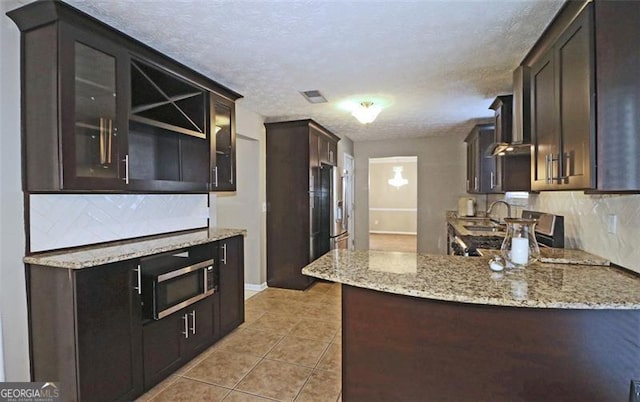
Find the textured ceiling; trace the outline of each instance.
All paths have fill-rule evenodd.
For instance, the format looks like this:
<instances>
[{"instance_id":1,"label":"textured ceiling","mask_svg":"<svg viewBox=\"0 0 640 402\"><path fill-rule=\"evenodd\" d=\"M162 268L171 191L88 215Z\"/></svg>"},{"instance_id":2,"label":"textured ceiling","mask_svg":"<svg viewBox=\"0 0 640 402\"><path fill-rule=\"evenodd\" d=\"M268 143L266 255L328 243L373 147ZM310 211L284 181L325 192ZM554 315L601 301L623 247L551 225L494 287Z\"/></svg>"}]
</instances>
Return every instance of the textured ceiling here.
<instances>
[{"instance_id":1,"label":"textured ceiling","mask_svg":"<svg viewBox=\"0 0 640 402\"><path fill-rule=\"evenodd\" d=\"M488 107L496 95L510 93L512 73L560 7L563 0L391 1L353 0L349 1L177 0L67 0L71 4L244 95L243 106L263 116L269 121L311 118L340 135L346 135L355 141L444 135L469 131L476 120L492 116ZM367 98L380 98L388 103L375 122L365 127L339 106L346 100L360 100ZM330 102L323 104L309 104L298 92L319 89Z\"/></svg>"}]
</instances>

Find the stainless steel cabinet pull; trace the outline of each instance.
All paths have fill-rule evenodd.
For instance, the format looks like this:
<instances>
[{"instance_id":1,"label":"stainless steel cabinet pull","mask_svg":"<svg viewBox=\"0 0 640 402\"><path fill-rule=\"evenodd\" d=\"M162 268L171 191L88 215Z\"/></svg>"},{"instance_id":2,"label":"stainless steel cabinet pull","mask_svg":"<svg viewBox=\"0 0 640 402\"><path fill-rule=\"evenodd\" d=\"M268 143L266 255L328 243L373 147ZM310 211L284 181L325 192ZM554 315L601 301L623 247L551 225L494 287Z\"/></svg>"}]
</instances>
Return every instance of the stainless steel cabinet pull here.
<instances>
[{"instance_id":1,"label":"stainless steel cabinet pull","mask_svg":"<svg viewBox=\"0 0 640 402\"><path fill-rule=\"evenodd\" d=\"M476 177L478 176L474 177L474 189L477 190L478 190L479 186L478 185L478 177Z\"/></svg>"},{"instance_id":2,"label":"stainless steel cabinet pull","mask_svg":"<svg viewBox=\"0 0 640 402\"><path fill-rule=\"evenodd\" d=\"M495 185L495 175L493 171L491 171L490 174L490 188L493 189L494 189Z\"/></svg>"},{"instance_id":3,"label":"stainless steel cabinet pull","mask_svg":"<svg viewBox=\"0 0 640 402\"><path fill-rule=\"evenodd\" d=\"M548 155L545 155L545 180L547 184L550 184L551 182L549 171L549 164L550 166L549 159L550 154L546 154Z\"/></svg>"},{"instance_id":4,"label":"stainless steel cabinet pull","mask_svg":"<svg viewBox=\"0 0 640 402\"><path fill-rule=\"evenodd\" d=\"M192 326L191 330L193 335L197 334L196 333L196 312L194 309L190 314L192 317Z\"/></svg>"},{"instance_id":5,"label":"stainless steel cabinet pull","mask_svg":"<svg viewBox=\"0 0 640 402\"><path fill-rule=\"evenodd\" d=\"M189 336L188 319L188 314L185 313L183 316L184 326L184 332L181 333L186 337L187 340Z\"/></svg>"},{"instance_id":6,"label":"stainless steel cabinet pull","mask_svg":"<svg viewBox=\"0 0 640 402\"><path fill-rule=\"evenodd\" d=\"M218 186L218 168L217 166L213 168L212 171L214 178L214 183L213 185L216 189Z\"/></svg>"},{"instance_id":7,"label":"stainless steel cabinet pull","mask_svg":"<svg viewBox=\"0 0 640 402\"><path fill-rule=\"evenodd\" d=\"M571 174L570 170L571 160L571 156L569 152L564 152L563 155L563 160L562 171L558 178L562 180L567 180L567 184Z\"/></svg>"},{"instance_id":8,"label":"stainless steel cabinet pull","mask_svg":"<svg viewBox=\"0 0 640 402\"><path fill-rule=\"evenodd\" d=\"M223 244L222 246L223 256L221 260L222 263L226 265L227 263L227 244Z\"/></svg>"},{"instance_id":9,"label":"stainless steel cabinet pull","mask_svg":"<svg viewBox=\"0 0 640 402\"><path fill-rule=\"evenodd\" d=\"M140 296L141 292L142 294L141 277L141 268L140 264L138 264L136 269L133 270L136 272L137 272L137 286L135 287L134 288Z\"/></svg>"},{"instance_id":10,"label":"stainless steel cabinet pull","mask_svg":"<svg viewBox=\"0 0 640 402\"><path fill-rule=\"evenodd\" d=\"M123 179L125 182L125 184L129 184L130 179L129 176L129 156L128 153L122 161L125 163L125 178Z\"/></svg>"},{"instance_id":11,"label":"stainless steel cabinet pull","mask_svg":"<svg viewBox=\"0 0 640 402\"><path fill-rule=\"evenodd\" d=\"M470 181L468 178L466 181L466 190L469 191L470 187Z\"/></svg>"}]
</instances>

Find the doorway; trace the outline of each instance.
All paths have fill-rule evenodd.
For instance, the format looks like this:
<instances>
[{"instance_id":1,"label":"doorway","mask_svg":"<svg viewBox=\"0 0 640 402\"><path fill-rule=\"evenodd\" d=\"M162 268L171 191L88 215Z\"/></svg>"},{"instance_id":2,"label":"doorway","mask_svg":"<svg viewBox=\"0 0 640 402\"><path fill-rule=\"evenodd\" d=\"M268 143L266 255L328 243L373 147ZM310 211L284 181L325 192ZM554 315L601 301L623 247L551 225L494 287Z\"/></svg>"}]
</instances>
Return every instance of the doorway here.
<instances>
[{"instance_id":1,"label":"doorway","mask_svg":"<svg viewBox=\"0 0 640 402\"><path fill-rule=\"evenodd\" d=\"M369 249L374 250L410 252L417 252L417 156L396 156L398 157L369 158Z\"/></svg>"}]
</instances>

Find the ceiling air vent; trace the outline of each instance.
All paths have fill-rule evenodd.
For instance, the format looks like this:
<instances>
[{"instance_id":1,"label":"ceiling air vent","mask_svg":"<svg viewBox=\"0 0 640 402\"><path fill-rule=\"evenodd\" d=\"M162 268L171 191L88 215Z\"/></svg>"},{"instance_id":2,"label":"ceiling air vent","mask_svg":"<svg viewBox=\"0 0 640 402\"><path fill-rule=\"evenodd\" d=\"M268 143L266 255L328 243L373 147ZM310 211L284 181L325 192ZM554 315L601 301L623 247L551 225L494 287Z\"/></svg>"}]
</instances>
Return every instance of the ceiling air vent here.
<instances>
[{"instance_id":1,"label":"ceiling air vent","mask_svg":"<svg viewBox=\"0 0 640 402\"><path fill-rule=\"evenodd\" d=\"M308 91L304 91L300 92L305 98L308 102L313 104L322 103L326 103L327 101L325 97L317 90L310 90Z\"/></svg>"}]
</instances>

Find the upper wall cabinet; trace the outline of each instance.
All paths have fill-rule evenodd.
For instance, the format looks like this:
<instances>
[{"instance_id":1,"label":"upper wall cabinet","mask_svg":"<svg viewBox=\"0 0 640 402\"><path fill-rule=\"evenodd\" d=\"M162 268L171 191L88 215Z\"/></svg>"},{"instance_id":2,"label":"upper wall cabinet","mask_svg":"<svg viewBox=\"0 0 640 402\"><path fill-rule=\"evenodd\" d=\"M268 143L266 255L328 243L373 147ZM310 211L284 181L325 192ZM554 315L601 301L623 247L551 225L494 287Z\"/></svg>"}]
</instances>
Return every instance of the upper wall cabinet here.
<instances>
[{"instance_id":1,"label":"upper wall cabinet","mask_svg":"<svg viewBox=\"0 0 640 402\"><path fill-rule=\"evenodd\" d=\"M591 2L577 1L567 2L526 58L524 64L531 67L531 100L532 148L531 181L533 190L573 190L580 189L599 192L640 192L640 145L637 128L640 124L640 81L637 76L640 69L640 53L633 38L640 38L640 1L596 1Z\"/></svg>"},{"instance_id":2,"label":"upper wall cabinet","mask_svg":"<svg viewBox=\"0 0 640 402\"><path fill-rule=\"evenodd\" d=\"M533 146L532 169L532 189L537 190L562 189L571 190L593 188L595 181L593 156L595 107L593 100L595 92L593 62L593 19L592 6L588 5L581 13L566 29L556 42L539 61L531 66L532 122Z\"/></svg>"},{"instance_id":3,"label":"upper wall cabinet","mask_svg":"<svg viewBox=\"0 0 640 402\"><path fill-rule=\"evenodd\" d=\"M467 144L467 180L466 188L468 193L484 194L489 193L498 193L502 191L501 186L501 175L499 175L499 167L498 158L493 156L487 156L486 152L494 141L494 124L480 124L475 126L465 140Z\"/></svg>"},{"instance_id":4,"label":"upper wall cabinet","mask_svg":"<svg viewBox=\"0 0 640 402\"><path fill-rule=\"evenodd\" d=\"M62 2L45 1L32 3L8 13L22 31L22 111L24 163L23 188L30 192L54 192L59 191L82 192L198 192L235 190L235 100L241 96L234 92Z\"/></svg>"}]
</instances>

